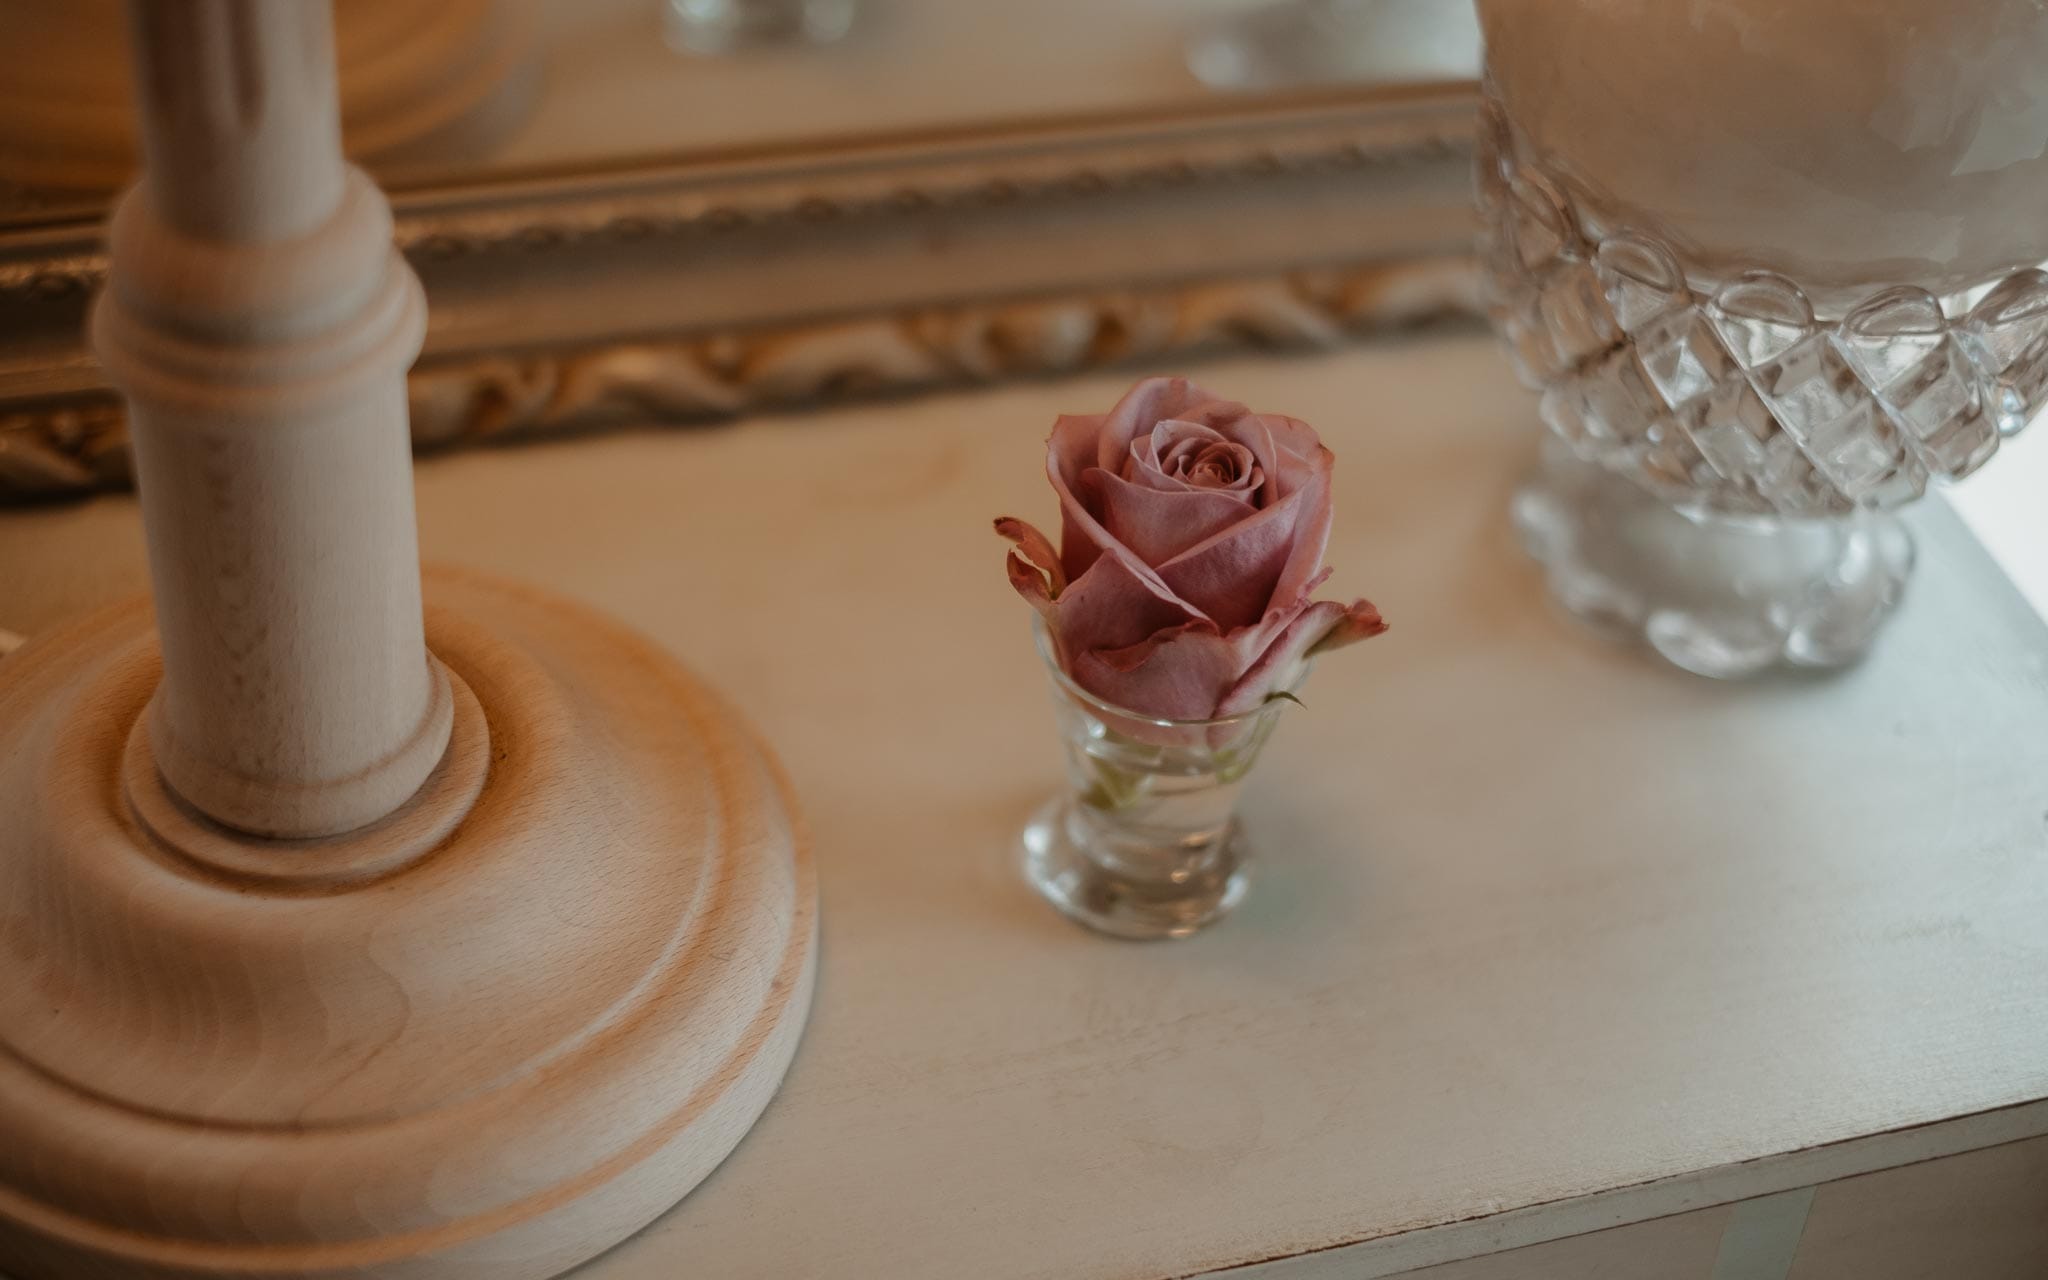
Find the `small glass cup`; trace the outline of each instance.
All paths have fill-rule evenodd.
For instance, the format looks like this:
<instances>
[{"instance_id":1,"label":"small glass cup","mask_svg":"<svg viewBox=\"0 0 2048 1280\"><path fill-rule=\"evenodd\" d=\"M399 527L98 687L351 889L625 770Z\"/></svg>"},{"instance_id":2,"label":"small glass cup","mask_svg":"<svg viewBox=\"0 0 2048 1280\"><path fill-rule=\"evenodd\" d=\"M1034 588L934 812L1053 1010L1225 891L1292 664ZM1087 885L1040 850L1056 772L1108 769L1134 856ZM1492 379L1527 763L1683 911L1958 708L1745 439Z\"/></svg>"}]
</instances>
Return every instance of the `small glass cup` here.
<instances>
[{"instance_id":1,"label":"small glass cup","mask_svg":"<svg viewBox=\"0 0 2048 1280\"><path fill-rule=\"evenodd\" d=\"M1157 720L1105 702L1074 683L1060 664L1044 621L1033 620L1037 649L1049 672L1056 717L1067 759L1068 787L1036 811L1022 832L1023 867L1029 883L1062 913L1097 932L1128 939L1186 938L1224 916L1242 900L1249 881L1250 853L1234 810L1240 790L1292 695L1278 695L1256 710L1216 720Z\"/></svg>"}]
</instances>

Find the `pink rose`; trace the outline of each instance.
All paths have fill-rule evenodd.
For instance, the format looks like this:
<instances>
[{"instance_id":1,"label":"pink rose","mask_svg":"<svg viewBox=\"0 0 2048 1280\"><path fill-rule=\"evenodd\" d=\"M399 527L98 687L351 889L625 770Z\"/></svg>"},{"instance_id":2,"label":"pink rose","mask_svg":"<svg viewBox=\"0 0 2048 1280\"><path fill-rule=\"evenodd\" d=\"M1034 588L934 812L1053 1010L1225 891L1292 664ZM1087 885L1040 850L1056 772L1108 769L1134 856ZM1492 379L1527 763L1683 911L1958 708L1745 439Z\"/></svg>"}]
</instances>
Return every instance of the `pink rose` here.
<instances>
[{"instance_id":1,"label":"pink rose","mask_svg":"<svg viewBox=\"0 0 2048 1280\"><path fill-rule=\"evenodd\" d=\"M1201 720L1249 712L1292 685L1310 655L1384 632L1386 625L1370 602L1312 601L1311 594L1329 575L1321 563L1331 523L1333 456L1309 425L1288 417L1256 414L1182 379L1155 378L1138 383L1107 415L1060 417L1049 441L1048 471L1063 511L1060 549L1030 524L1008 517L996 521L996 531L1014 542L1008 564L1011 584L1047 618L1061 664L1077 684L1107 702L1158 719Z\"/></svg>"}]
</instances>

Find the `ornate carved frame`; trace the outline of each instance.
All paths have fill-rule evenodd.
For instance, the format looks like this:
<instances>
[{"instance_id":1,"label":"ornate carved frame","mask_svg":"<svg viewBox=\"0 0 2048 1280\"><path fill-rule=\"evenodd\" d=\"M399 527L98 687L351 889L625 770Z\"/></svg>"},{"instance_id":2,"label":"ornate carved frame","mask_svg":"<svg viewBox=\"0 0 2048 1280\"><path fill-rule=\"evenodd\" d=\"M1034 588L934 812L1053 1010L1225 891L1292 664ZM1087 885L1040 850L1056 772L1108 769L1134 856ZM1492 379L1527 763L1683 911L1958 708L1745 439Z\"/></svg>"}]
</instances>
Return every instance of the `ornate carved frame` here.
<instances>
[{"instance_id":1,"label":"ornate carved frame","mask_svg":"<svg viewBox=\"0 0 2048 1280\"><path fill-rule=\"evenodd\" d=\"M1476 86L1456 84L1324 92L1168 114L1092 118L699 156L672 164L539 174L401 193L395 199L399 244L427 284L433 325L411 381L416 444L437 447L583 428L626 417L711 418L782 405L1183 355L1230 344L1331 344L1354 332L1475 310L1468 175ZM0 229L0 502L127 484L127 446L118 408L82 341L85 305L106 271L97 219L56 212Z\"/></svg>"}]
</instances>

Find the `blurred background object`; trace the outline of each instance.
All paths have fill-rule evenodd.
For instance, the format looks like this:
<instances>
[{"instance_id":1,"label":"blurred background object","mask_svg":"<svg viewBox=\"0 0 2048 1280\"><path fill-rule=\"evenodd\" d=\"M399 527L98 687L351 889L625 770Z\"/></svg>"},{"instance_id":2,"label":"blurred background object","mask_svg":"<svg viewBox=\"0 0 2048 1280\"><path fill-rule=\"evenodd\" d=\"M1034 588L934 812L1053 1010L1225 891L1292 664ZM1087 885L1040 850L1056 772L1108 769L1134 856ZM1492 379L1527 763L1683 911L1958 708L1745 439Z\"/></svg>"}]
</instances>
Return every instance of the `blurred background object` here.
<instances>
[{"instance_id":1,"label":"blurred background object","mask_svg":"<svg viewBox=\"0 0 2048 1280\"><path fill-rule=\"evenodd\" d=\"M447 165L450 158L483 152L517 124L533 98L533 68L524 12L503 0L342 0L336 7L336 46L341 75L344 130L350 155L388 172ZM122 55L120 0L0 0L0 29L8 36L0 56L0 182L53 193L110 193L130 179L138 167L129 68Z\"/></svg>"},{"instance_id":2,"label":"blurred background object","mask_svg":"<svg viewBox=\"0 0 2048 1280\"><path fill-rule=\"evenodd\" d=\"M668 38L678 49L697 54L721 54L754 45L793 43L828 44L846 35L856 17L856 0L662 0Z\"/></svg>"},{"instance_id":3,"label":"blurred background object","mask_svg":"<svg viewBox=\"0 0 2048 1280\"><path fill-rule=\"evenodd\" d=\"M1175 115L1217 110L1229 101L1347 85L1365 89L1471 83L1479 68L1478 24L1468 0L1040 0L1029 5L957 0L455 0L423 6L408 0L338 0L335 20L350 155L398 192L592 169L668 165L705 153L772 146L802 153L822 143L937 131L981 131L1120 113ZM0 70L0 217L99 206L135 171L127 72L115 55L120 0L0 0ZM678 59L675 51L726 56Z\"/></svg>"},{"instance_id":4,"label":"blurred background object","mask_svg":"<svg viewBox=\"0 0 2048 1280\"><path fill-rule=\"evenodd\" d=\"M1442 0L1280 0L1239 13L1234 11L1199 31L1188 47L1188 68L1205 84L1225 90L1267 90L1317 84L1469 77L1476 72L1473 61L1479 38L1472 5Z\"/></svg>"},{"instance_id":5,"label":"blurred background object","mask_svg":"<svg viewBox=\"0 0 2048 1280\"><path fill-rule=\"evenodd\" d=\"M1475 313L1469 154L1480 51L1467 0L1269 5L1246 0L458 0L426 7L395 0L337 0L342 93L350 150L392 194L398 243L431 295L430 333L412 381L415 442L435 447L578 429L620 420L721 418L769 407L1112 365L1174 361L1214 348L1330 346L1367 332ZM128 483L122 411L79 338L88 298L104 276L100 222L133 160L114 40L115 0L0 3L0 372L0 502ZM1325 24L1311 43L1332 58L1287 64L1261 42L1296 20ZM1231 38L1247 52L1226 90L1190 70Z\"/></svg>"}]
</instances>

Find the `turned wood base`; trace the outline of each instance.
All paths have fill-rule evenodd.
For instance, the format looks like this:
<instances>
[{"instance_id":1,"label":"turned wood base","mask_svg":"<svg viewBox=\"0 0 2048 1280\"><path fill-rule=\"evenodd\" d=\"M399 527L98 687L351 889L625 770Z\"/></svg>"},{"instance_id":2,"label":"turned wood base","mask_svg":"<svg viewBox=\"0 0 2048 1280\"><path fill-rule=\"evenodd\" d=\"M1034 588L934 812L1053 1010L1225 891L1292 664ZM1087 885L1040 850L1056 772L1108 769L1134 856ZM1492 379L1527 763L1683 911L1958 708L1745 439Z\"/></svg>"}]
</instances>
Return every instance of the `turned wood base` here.
<instances>
[{"instance_id":1,"label":"turned wood base","mask_svg":"<svg viewBox=\"0 0 2048 1280\"><path fill-rule=\"evenodd\" d=\"M653 646L578 605L487 579L430 573L426 636L453 692L450 750L415 799L381 822L338 837L266 842L208 823L162 786L138 726L159 674L156 640L142 601L91 616L0 661L0 1266L20 1280L150 1277L550 1277L603 1250L679 1200L735 1147L779 1084L807 1015L815 955L815 881L803 835L778 770L729 709Z\"/></svg>"}]
</instances>

